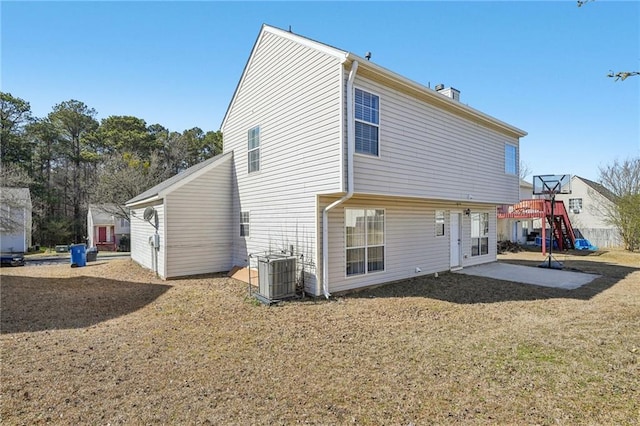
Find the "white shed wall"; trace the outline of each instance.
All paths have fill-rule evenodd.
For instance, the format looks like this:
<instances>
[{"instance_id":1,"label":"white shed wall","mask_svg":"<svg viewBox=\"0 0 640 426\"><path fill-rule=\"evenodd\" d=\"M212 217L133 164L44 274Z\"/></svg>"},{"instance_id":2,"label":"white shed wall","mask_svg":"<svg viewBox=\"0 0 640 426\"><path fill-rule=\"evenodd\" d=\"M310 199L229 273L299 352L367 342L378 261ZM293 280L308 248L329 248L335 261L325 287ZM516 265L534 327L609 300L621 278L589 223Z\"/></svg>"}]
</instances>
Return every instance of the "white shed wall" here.
<instances>
[{"instance_id":1,"label":"white shed wall","mask_svg":"<svg viewBox=\"0 0 640 426\"><path fill-rule=\"evenodd\" d=\"M166 273L165 260L166 251L165 242L165 214L163 201L161 199L159 202L145 205L131 209L131 258L144 267L149 269L154 270L155 255L153 250L149 243L149 238L155 234L156 230L151 224L143 219L143 214L146 207L153 206L157 212L159 225L158 230L160 241L160 248L157 252L157 272L162 279L167 277Z\"/></svg>"},{"instance_id":2,"label":"white shed wall","mask_svg":"<svg viewBox=\"0 0 640 426\"><path fill-rule=\"evenodd\" d=\"M166 232L167 266L167 278L216 272L231 270L232 224L232 161L224 161L206 173L174 190L165 197L167 223Z\"/></svg>"}]
</instances>

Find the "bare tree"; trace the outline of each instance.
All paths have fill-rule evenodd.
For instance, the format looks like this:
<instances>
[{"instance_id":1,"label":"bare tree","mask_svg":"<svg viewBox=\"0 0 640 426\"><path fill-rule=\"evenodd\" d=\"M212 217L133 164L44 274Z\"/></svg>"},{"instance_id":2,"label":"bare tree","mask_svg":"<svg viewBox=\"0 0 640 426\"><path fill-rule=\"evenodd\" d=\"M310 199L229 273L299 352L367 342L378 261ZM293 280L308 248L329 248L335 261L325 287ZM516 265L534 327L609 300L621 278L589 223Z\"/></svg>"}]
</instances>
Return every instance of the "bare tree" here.
<instances>
[{"instance_id":1,"label":"bare tree","mask_svg":"<svg viewBox=\"0 0 640 426\"><path fill-rule=\"evenodd\" d=\"M519 165L519 175L520 179L525 180L532 172L531 167L530 169L529 164L520 160Z\"/></svg>"},{"instance_id":2,"label":"bare tree","mask_svg":"<svg viewBox=\"0 0 640 426\"><path fill-rule=\"evenodd\" d=\"M613 194L613 204L604 210L605 221L617 228L623 241L626 250L632 251L640 248L640 157L638 158L631 158L621 161L616 160L611 164L599 169L600 174L599 179L601 184Z\"/></svg>"},{"instance_id":3,"label":"bare tree","mask_svg":"<svg viewBox=\"0 0 640 426\"><path fill-rule=\"evenodd\" d=\"M607 77L614 78L614 81L619 81L617 80L623 81L627 78L632 76L636 76L640 75L640 71L621 71L617 72L611 71L607 74ZM594 0L577 0L577 7L581 7L587 4L596 1Z\"/></svg>"}]
</instances>

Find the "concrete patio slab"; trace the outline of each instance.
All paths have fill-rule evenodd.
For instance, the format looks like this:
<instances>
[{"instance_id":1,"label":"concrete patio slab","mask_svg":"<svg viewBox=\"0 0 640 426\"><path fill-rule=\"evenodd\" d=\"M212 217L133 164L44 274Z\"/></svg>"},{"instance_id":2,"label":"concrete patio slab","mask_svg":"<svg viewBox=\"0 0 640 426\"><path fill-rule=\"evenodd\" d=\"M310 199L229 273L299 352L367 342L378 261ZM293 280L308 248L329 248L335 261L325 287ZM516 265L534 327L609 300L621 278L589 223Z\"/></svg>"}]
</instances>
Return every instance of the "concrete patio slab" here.
<instances>
[{"instance_id":1,"label":"concrete patio slab","mask_svg":"<svg viewBox=\"0 0 640 426\"><path fill-rule=\"evenodd\" d=\"M454 272L455 273L485 277L514 282L571 290L576 289L600 277L600 275L560 270L526 266L497 262L468 267Z\"/></svg>"}]
</instances>

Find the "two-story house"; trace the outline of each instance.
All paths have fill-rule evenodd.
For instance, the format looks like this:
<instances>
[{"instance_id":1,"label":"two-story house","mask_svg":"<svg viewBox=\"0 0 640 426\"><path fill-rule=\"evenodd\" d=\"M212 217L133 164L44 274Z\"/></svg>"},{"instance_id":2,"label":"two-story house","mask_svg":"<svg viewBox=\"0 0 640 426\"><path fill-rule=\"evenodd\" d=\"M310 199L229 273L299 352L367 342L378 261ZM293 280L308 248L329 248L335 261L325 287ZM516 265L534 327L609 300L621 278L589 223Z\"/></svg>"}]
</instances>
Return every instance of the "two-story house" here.
<instances>
[{"instance_id":1,"label":"two-story house","mask_svg":"<svg viewBox=\"0 0 640 426\"><path fill-rule=\"evenodd\" d=\"M254 253L287 252L305 260L305 290L312 295L322 295L496 260L496 206L515 203L519 197L518 157L519 139L527 133L459 102L459 91L443 87L440 93L359 56L295 34L265 25L259 34L222 123L224 154L195 167L127 202L137 220L132 221L132 257L165 277L226 270L235 265L248 266ZM187 251L186 234L199 243L197 254Z\"/></svg>"},{"instance_id":2,"label":"two-story house","mask_svg":"<svg viewBox=\"0 0 640 426\"><path fill-rule=\"evenodd\" d=\"M607 217L614 208L615 202L615 195L601 184L575 175L571 179L571 194L561 194L556 196L556 200L562 200L567 208L569 217L575 231L582 237L587 239L594 245L600 248L622 247L623 243L617 228L608 222Z\"/></svg>"}]
</instances>

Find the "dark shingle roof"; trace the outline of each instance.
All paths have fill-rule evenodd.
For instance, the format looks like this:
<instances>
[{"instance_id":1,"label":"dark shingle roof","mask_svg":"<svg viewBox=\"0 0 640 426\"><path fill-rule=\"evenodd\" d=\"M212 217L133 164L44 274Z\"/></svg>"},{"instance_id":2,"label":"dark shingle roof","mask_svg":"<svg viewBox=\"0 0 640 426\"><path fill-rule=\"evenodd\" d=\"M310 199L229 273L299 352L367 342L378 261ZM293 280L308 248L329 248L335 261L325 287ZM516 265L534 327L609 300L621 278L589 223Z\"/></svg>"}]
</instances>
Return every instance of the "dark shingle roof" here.
<instances>
[{"instance_id":1,"label":"dark shingle roof","mask_svg":"<svg viewBox=\"0 0 640 426\"><path fill-rule=\"evenodd\" d=\"M138 202L157 195L161 192L191 175L229 156L231 153L218 155L195 165L183 171L136 196L125 203L127 205Z\"/></svg>"},{"instance_id":2,"label":"dark shingle roof","mask_svg":"<svg viewBox=\"0 0 640 426\"><path fill-rule=\"evenodd\" d=\"M599 193L610 201L615 202L617 198L615 194L601 184L579 176L575 176L578 178L594 190Z\"/></svg>"}]
</instances>

